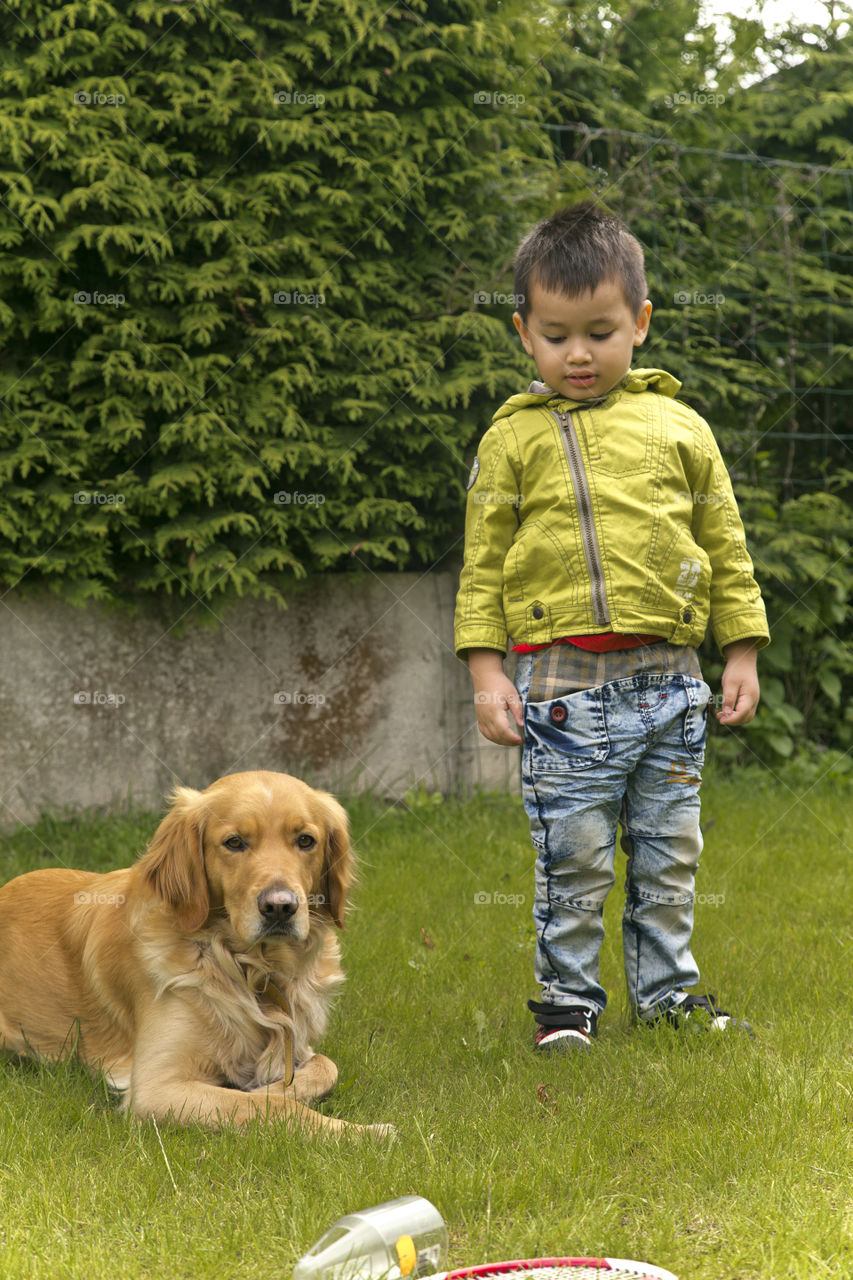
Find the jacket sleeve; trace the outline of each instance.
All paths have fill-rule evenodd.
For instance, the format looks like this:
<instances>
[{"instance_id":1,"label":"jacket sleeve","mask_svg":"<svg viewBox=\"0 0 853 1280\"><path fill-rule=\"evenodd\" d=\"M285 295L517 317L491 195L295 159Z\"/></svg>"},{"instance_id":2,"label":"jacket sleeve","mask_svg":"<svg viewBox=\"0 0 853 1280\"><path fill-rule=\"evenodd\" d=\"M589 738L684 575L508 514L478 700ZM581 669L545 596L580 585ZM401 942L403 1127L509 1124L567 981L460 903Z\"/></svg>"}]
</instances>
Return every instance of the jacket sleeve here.
<instances>
[{"instance_id":1,"label":"jacket sleeve","mask_svg":"<svg viewBox=\"0 0 853 1280\"><path fill-rule=\"evenodd\" d=\"M692 530L695 541L704 549L710 560L712 574L710 588L710 622L715 641L720 649L738 640L755 638L760 648L769 643L769 633L764 605L747 548L744 530L729 476L715 439L708 425L700 419L702 433L698 472L693 479L693 511Z\"/></svg>"},{"instance_id":2,"label":"jacket sleeve","mask_svg":"<svg viewBox=\"0 0 853 1280\"><path fill-rule=\"evenodd\" d=\"M455 609L455 650L461 657L469 648L486 648L507 652L508 638L503 603L504 564L518 527L518 507L521 490L519 463L508 456L506 437L498 427L492 426L481 441L467 498L464 560Z\"/></svg>"}]
</instances>

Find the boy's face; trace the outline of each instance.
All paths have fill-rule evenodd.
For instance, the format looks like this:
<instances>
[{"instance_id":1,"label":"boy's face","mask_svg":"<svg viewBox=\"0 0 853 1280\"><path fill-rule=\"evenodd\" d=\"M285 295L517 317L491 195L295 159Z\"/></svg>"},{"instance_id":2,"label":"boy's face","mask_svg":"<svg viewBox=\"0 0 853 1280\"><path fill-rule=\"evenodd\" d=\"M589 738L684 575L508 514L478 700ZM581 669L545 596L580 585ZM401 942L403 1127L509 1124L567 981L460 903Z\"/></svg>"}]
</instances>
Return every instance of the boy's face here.
<instances>
[{"instance_id":1,"label":"boy's face","mask_svg":"<svg viewBox=\"0 0 853 1280\"><path fill-rule=\"evenodd\" d=\"M548 291L537 284L532 284L526 323L516 311L513 320L526 352L533 357L542 380L555 391L577 401L597 399L607 394L624 376L630 367L634 348L642 344L648 331L652 307L647 300L635 317L626 300L619 281L603 281L595 290L573 297Z\"/></svg>"}]
</instances>

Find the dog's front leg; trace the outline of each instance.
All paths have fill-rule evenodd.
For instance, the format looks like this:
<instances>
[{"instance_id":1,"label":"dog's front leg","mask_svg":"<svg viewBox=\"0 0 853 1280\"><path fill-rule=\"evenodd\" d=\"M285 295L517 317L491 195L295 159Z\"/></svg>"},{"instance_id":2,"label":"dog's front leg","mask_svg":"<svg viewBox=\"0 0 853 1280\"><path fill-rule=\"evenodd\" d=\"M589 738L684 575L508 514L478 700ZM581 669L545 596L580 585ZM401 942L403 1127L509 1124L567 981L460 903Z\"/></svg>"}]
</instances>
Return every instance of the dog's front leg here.
<instances>
[{"instance_id":1,"label":"dog's front leg","mask_svg":"<svg viewBox=\"0 0 853 1280\"><path fill-rule=\"evenodd\" d=\"M390 1125L359 1126L315 1112L298 1100L296 1080L286 1091L281 1080L250 1092L230 1089L215 1082L221 1078L221 1066L210 1056L211 1033L190 1003L178 995L161 997L142 1015L136 1039L128 1107L138 1119L170 1120L184 1125L198 1123L216 1130L228 1125L244 1128L252 1122L284 1119L306 1129L324 1133L359 1132L385 1138L393 1131ZM314 1055L322 1061L315 1066L312 1078L309 1062L304 1065L309 1071L299 1085L309 1096L312 1086L322 1087L322 1082L333 1084L337 1074L333 1064L321 1055Z\"/></svg>"}]
</instances>

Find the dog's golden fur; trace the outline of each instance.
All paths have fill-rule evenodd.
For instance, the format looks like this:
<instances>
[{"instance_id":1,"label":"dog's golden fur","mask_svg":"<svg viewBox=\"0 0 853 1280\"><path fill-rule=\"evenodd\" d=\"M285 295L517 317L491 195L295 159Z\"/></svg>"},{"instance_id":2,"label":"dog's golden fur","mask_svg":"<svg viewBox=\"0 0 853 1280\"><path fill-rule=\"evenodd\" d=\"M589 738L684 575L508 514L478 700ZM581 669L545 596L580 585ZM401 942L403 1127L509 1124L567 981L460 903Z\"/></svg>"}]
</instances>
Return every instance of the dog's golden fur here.
<instances>
[{"instance_id":1,"label":"dog's golden fur","mask_svg":"<svg viewBox=\"0 0 853 1280\"><path fill-rule=\"evenodd\" d=\"M147 851L132 867L105 874L56 869L28 872L0 888L0 1047L19 1055L58 1058L72 1048L89 1067L103 1070L134 1115L216 1127L283 1115L326 1131L359 1128L311 1110L306 1104L328 1094L338 1077L333 1063L310 1048L326 1029L328 999L342 981L336 930L342 926L354 868L346 813L334 798L282 773L254 772L226 775L201 792L180 786ZM284 1085L287 1025L292 1025L294 1080ZM287 997L291 1018L269 998L270 981ZM385 1126L367 1126L380 1135Z\"/></svg>"}]
</instances>

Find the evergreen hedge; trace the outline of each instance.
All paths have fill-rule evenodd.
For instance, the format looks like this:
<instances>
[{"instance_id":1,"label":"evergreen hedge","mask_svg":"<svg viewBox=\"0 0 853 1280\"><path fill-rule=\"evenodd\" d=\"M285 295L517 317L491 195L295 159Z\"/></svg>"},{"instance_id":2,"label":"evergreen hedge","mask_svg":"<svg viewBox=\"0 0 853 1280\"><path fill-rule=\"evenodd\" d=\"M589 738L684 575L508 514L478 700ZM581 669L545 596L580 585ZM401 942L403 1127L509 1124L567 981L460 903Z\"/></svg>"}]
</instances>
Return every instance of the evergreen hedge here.
<instances>
[{"instance_id":1,"label":"evergreen hedge","mask_svg":"<svg viewBox=\"0 0 853 1280\"><path fill-rule=\"evenodd\" d=\"M533 129L548 77L530 51L535 34L524 3L478 0L388 7L382 0L133 2L12 0L0 8L3 175L0 323L3 330L0 579L4 587L46 585L75 601L168 591L211 598L228 591L281 599L297 577L362 561L377 568L432 566L458 538L468 443L480 432L493 403L527 377L496 282L517 239L541 206L549 144Z\"/></svg>"}]
</instances>

